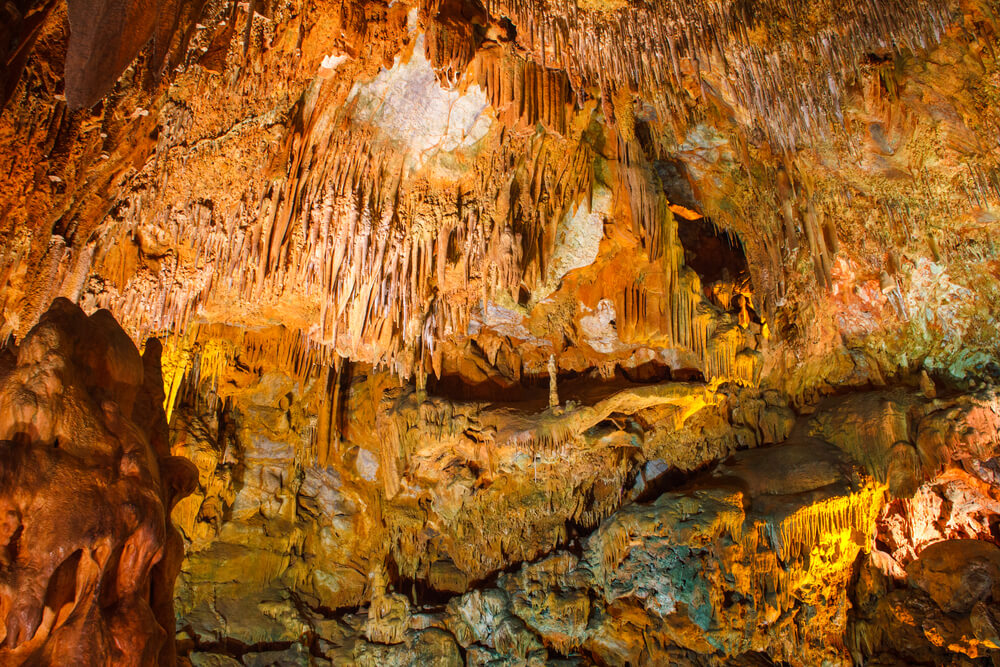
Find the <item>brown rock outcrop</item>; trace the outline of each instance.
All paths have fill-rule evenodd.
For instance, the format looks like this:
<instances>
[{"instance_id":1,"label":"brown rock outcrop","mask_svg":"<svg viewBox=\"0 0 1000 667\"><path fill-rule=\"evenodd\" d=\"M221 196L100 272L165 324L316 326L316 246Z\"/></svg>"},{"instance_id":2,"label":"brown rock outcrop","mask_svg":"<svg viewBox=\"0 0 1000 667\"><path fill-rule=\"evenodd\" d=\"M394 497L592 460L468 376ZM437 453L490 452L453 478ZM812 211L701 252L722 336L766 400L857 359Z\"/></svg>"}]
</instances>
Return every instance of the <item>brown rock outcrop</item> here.
<instances>
[{"instance_id":1,"label":"brown rock outcrop","mask_svg":"<svg viewBox=\"0 0 1000 667\"><path fill-rule=\"evenodd\" d=\"M161 23L171 24L174 17L164 15L177 5L182 4L182 0L74 0L67 2L70 37L65 64L66 98L70 109L92 106L108 93L124 69L135 57ZM159 39L169 39L169 33L163 32Z\"/></svg>"},{"instance_id":2,"label":"brown rock outcrop","mask_svg":"<svg viewBox=\"0 0 1000 667\"><path fill-rule=\"evenodd\" d=\"M107 311L100 311L89 317L66 300L57 300L15 350L6 349L0 385L0 538L0 663L7 665L137 665L174 663L173 587L183 553L182 544L168 517L175 501L187 493L193 478L190 463L168 455L157 346L149 345L143 357Z\"/></svg>"},{"instance_id":3,"label":"brown rock outcrop","mask_svg":"<svg viewBox=\"0 0 1000 667\"><path fill-rule=\"evenodd\" d=\"M911 585L927 593L944 612L969 613L976 604L984 600L1000 601L1000 547L988 542L973 540L947 540L932 544L922 551L918 559L910 563L906 568L907 577Z\"/></svg>"}]
</instances>

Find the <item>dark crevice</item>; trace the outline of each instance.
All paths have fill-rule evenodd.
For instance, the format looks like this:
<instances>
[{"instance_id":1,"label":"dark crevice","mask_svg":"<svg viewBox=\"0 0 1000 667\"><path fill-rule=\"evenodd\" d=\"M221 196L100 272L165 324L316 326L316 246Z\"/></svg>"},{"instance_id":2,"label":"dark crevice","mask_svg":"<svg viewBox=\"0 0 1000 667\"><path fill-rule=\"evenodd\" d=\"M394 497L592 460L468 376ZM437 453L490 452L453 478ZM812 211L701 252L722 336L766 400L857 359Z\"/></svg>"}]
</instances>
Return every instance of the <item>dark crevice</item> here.
<instances>
[{"instance_id":1,"label":"dark crevice","mask_svg":"<svg viewBox=\"0 0 1000 667\"><path fill-rule=\"evenodd\" d=\"M698 369L675 368L655 359L627 369L617 364L613 378L606 377L591 369L583 372L561 371L557 377L557 390L560 403L564 405L570 401L580 405L592 405L616 393L633 387L674 381L696 383L705 381L703 375ZM508 383L490 379L474 384L458 374L443 374L440 379L431 375L427 377L426 389L428 396L457 402L476 401L501 405L515 405L527 411L541 411L548 407L549 389L549 378L547 374L524 374L519 382Z\"/></svg>"},{"instance_id":2,"label":"dark crevice","mask_svg":"<svg viewBox=\"0 0 1000 667\"><path fill-rule=\"evenodd\" d=\"M741 281L750 274L743 244L738 235L719 228L708 219L693 221L677 218L678 236L684 251L685 264L700 276L703 287L719 281Z\"/></svg>"},{"instance_id":3,"label":"dark crevice","mask_svg":"<svg viewBox=\"0 0 1000 667\"><path fill-rule=\"evenodd\" d=\"M696 477L719 463L719 460L712 460L694 469L685 471L673 466L669 466L662 472L653 477L644 478L644 487L642 491L635 499L635 504L641 504L650 503L665 493L684 488Z\"/></svg>"},{"instance_id":4,"label":"dark crevice","mask_svg":"<svg viewBox=\"0 0 1000 667\"><path fill-rule=\"evenodd\" d=\"M629 381L637 384L647 384L667 382L673 379L671 368L665 363L658 359L654 359L630 368L623 367L619 364L615 369L619 372Z\"/></svg>"},{"instance_id":5,"label":"dark crevice","mask_svg":"<svg viewBox=\"0 0 1000 667\"><path fill-rule=\"evenodd\" d=\"M396 573L392 580L393 585L396 591L407 596L412 604L423 611L442 610L453 597L462 594L438 590L433 587L428 580L421 578L414 578L406 577Z\"/></svg>"},{"instance_id":6,"label":"dark crevice","mask_svg":"<svg viewBox=\"0 0 1000 667\"><path fill-rule=\"evenodd\" d=\"M237 658L241 658L247 654L286 650L297 644L305 644L300 641L276 641L247 644L227 637L216 641L200 641L193 639L189 642L190 646L178 646L189 652L200 652L224 654ZM196 633L192 627L186 625L182 630L192 637L197 637Z\"/></svg>"},{"instance_id":7,"label":"dark crevice","mask_svg":"<svg viewBox=\"0 0 1000 667\"><path fill-rule=\"evenodd\" d=\"M45 596L45 607L50 608L57 617L64 606L73 603L76 599L76 588L78 567L82 556L82 550L77 549L56 568L49 581Z\"/></svg>"}]
</instances>

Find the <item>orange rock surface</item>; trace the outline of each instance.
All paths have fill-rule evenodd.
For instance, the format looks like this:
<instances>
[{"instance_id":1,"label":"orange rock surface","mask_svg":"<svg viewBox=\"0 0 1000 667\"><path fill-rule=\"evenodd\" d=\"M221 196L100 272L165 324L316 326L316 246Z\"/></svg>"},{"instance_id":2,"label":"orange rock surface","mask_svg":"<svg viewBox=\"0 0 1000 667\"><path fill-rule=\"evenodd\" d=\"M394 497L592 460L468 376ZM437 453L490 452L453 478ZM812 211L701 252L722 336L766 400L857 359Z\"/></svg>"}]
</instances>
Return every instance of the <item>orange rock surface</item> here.
<instances>
[{"instance_id":1,"label":"orange rock surface","mask_svg":"<svg viewBox=\"0 0 1000 667\"><path fill-rule=\"evenodd\" d=\"M157 352L152 344L142 358L125 333L104 310L89 317L67 300L57 300L16 348L8 348L0 382L0 448L0 511L3 517L0 569L0 630L3 636L0 660L5 665L103 664L107 665L170 664L175 660L173 590L184 549L168 515L176 500L190 491L194 480L190 462L169 456Z\"/></svg>"},{"instance_id":2,"label":"orange rock surface","mask_svg":"<svg viewBox=\"0 0 1000 667\"><path fill-rule=\"evenodd\" d=\"M999 272L995 230L1000 219L1000 9L995 0L740 1L330 0L10 0L0 14L0 334L8 347L0 364L2 543L2 656L60 664L323 665L973 664L1000 661L994 549L1000 548Z\"/></svg>"}]
</instances>

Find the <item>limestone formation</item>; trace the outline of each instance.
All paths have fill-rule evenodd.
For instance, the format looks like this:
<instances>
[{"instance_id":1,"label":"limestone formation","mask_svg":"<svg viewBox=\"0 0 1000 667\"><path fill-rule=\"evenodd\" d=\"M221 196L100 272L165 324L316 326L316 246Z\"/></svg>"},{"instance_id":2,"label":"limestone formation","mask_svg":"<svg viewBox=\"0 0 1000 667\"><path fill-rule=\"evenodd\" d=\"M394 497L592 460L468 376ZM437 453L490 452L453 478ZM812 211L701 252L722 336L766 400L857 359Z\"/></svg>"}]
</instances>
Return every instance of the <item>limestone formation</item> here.
<instances>
[{"instance_id":1,"label":"limestone formation","mask_svg":"<svg viewBox=\"0 0 1000 667\"><path fill-rule=\"evenodd\" d=\"M169 456L157 346L150 344L143 357L106 310L88 316L67 300L57 300L16 348L7 347L0 389L0 504L3 514L0 608L2 612L0 662L6 665L104 664L108 665L171 664L175 662L173 595L184 547L170 520L170 510L194 481L189 462Z\"/></svg>"},{"instance_id":2,"label":"limestone formation","mask_svg":"<svg viewBox=\"0 0 1000 667\"><path fill-rule=\"evenodd\" d=\"M1000 661L999 547L1000 328L1000 7L995 0L558 0L11 0L0 9L0 360L0 464L3 655L29 664L334 665L988 664Z\"/></svg>"}]
</instances>

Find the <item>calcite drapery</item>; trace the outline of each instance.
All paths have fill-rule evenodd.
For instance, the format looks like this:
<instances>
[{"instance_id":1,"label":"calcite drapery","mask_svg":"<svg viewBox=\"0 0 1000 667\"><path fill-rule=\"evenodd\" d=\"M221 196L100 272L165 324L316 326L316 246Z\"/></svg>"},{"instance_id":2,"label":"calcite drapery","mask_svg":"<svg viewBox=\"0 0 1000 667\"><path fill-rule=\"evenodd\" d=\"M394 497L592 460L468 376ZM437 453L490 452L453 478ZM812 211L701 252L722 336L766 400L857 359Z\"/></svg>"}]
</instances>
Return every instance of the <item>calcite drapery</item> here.
<instances>
[{"instance_id":1,"label":"calcite drapery","mask_svg":"<svg viewBox=\"0 0 1000 667\"><path fill-rule=\"evenodd\" d=\"M190 462L168 455L158 349L153 343L142 356L106 310L89 317L67 300L57 300L15 350L5 350L0 377L0 663L7 665L173 665L173 586L184 548L168 517L173 503L188 492L194 479Z\"/></svg>"}]
</instances>

